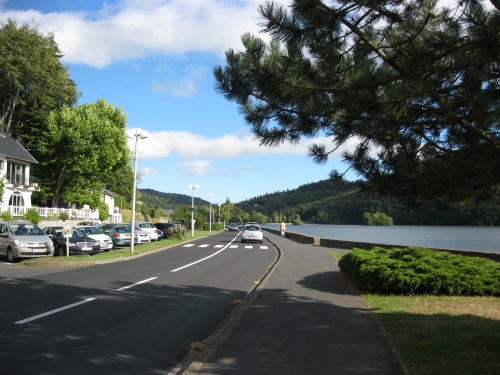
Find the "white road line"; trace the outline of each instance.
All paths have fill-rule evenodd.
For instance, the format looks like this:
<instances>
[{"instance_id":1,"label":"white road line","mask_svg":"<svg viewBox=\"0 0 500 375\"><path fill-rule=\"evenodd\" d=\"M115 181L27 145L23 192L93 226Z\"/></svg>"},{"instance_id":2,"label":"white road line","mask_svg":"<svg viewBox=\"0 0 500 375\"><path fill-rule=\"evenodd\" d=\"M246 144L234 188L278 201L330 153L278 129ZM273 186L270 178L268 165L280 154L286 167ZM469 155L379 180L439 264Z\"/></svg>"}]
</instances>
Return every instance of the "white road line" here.
<instances>
[{"instance_id":1,"label":"white road line","mask_svg":"<svg viewBox=\"0 0 500 375\"><path fill-rule=\"evenodd\" d=\"M209 246L209 244L203 244L198 246L201 248L204 248Z\"/></svg>"},{"instance_id":2,"label":"white road line","mask_svg":"<svg viewBox=\"0 0 500 375\"><path fill-rule=\"evenodd\" d=\"M246 244L245 249L251 249L254 247L251 245L247 245Z\"/></svg>"},{"instance_id":3,"label":"white road line","mask_svg":"<svg viewBox=\"0 0 500 375\"><path fill-rule=\"evenodd\" d=\"M54 314L64 310L72 308L82 304L96 300L98 298L88 298L84 300L70 305L69 305L53 310L34 316L26 319L15 322L14 324L24 324L34 320L36 320L46 316Z\"/></svg>"},{"instance_id":4,"label":"white road line","mask_svg":"<svg viewBox=\"0 0 500 375\"><path fill-rule=\"evenodd\" d=\"M234 248L238 248L238 245L232 245L229 247L233 249Z\"/></svg>"},{"instance_id":5,"label":"white road line","mask_svg":"<svg viewBox=\"0 0 500 375\"><path fill-rule=\"evenodd\" d=\"M234 246L230 246L235 240L238 237L236 236L225 246L221 249L214 253L206 257L199 260L186 265L170 271L171 272L176 272L184 269L189 267L206 260L213 257L222 252L229 247L233 248L232 247Z\"/></svg>"},{"instance_id":6,"label":"white road line","mask_svg":"<svg viewBox=\"0 0 500 375\"><path fill-rule=\"evenodd\" d=\"M268 249L268 246L260 246L260 249Z\"/></svg>"},{"instance_id":7,"label":"white road line","mask_svg":"<svg viewBox=\"0 0 500 375\"><path fill-rule=\"evenodd\" d=\"M217 246L213 246L216 248L221 248L225 245L215 245Z\"/></svg>"},{"instance_id":8,"label":"white road line","mask_svg":"<svg viewBox=\"0 0 500 375\"><path fill-rule=\"evenodd\" d=\"M185 247L191 247L196 245L192 243L191 243L187 244L182 246Z\"/></svg>"},{"instance_id":9,"label":"white road line","mask_svg":"<svg viewBox=\"0 0 500 375\"><path fill-rule=\"evenodd\" d=\"M144 283L151 281L155 279L157 279L157 277L153 277L148 279L129 285L115 290L120 291L121 291Z\"/></svg>"}]
</instances>

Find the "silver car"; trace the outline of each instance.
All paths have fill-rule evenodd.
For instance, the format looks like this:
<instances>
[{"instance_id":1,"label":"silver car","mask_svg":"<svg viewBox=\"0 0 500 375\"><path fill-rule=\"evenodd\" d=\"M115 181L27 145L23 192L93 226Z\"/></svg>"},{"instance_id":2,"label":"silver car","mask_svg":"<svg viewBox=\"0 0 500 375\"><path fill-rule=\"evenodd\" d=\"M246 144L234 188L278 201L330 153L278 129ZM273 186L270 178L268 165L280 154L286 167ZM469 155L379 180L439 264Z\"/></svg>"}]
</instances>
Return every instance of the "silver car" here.
<instances>
[{"instance_id":1,"label":"silver car","mask_svg":"<svg viewBox=\"0 0 500 375\"><path fill-rule=\"evenodd\" d=\"M243 227L240 237L242 243L248 241L256 241L262 243L263 241L263 232L259 224L248 224Z\"/></svg>"},{"instance_id":2,"label":"silver car","mask_svg":"<svg viewBox=\"0 0 500 375\"><path fill-rule=\"evenodd\" d=\"M45 232L36 225L29 222L6 222L0 224L0 256L6 257L8 262L14 262L19 259L37 257L44 257L53 256L54 252L54 247L52 242Z\"/></svg>"}]
</instances>

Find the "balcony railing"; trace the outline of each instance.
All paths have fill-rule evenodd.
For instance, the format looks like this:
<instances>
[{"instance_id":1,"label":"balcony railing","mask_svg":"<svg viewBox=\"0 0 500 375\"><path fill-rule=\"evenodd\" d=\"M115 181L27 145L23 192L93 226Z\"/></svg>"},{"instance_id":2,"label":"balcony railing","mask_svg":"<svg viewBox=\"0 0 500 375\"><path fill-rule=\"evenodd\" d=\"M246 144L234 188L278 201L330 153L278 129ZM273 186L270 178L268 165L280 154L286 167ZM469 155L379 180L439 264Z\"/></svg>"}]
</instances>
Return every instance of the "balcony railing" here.
<instances>
[{"instance_id":1,"label":"balcony railing","mask_svg":"<svg viewBox=\"0 0 500 375\"><path fill-rule=\"evenodd\" d=\"M89 209L72 209L44 207L35 207L13 206L8 206L8 211L15 217L24 216L28 210L33 208L37 210L38 214L42 217L59 217L60 213L65 212L67 213L70 219L93 220L99 220L99 210L97 209L93 210Z\"/></svg>"}]
</instances>

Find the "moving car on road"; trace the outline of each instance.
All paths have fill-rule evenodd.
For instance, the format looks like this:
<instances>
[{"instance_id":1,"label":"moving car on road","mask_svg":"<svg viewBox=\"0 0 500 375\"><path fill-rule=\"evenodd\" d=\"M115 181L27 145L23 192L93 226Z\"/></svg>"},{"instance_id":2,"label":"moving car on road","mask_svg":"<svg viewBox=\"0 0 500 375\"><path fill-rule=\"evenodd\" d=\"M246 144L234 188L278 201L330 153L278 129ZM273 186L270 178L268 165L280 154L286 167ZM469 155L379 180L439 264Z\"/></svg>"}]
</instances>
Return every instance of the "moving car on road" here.
<instances>
[{"instance_id":1,"label":"moving car on road","mask_svg":"<svg viewBox=\"0 0 500 375\"><path fill-rule=\"evenodd\" d=\"M259 224L248 224L244 226L240 236L241 236L241 242L254 241L256 241L262 243L263 241L263 232Z\"/></svg>"},{"instance_id":2,"label":"moving car on road","mask_svg":"<svg viewBox=\"0 0 500 375\"><path fill-rule=\"evenodd\" d=\"M239 231L239 228L237 223L230 223L228 227L228 230L231 231Z\"/></svg>"},{"instance_id":3,"label":"moving car on road","mask_svg":"<svg viewBox=\"0 0 500 375\"><path fill-rule=\"evenodd\" d=\"M5 222L0 224L0 256L6 257L8 262L14 262L19 259L25 258L53 256L54 252L54 247L50 238L36 225L29 222Z\"/></svg>"}]
</instances>

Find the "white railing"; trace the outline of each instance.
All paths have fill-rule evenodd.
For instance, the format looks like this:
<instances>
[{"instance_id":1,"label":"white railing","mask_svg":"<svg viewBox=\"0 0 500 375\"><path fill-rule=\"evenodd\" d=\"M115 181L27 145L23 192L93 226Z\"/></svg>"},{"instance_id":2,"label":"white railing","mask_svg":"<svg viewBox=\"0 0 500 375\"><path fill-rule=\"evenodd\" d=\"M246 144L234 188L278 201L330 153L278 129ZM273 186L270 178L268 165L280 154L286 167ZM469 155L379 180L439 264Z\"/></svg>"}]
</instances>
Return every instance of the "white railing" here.
<instances>
[{"instance_id":1,"label":"white railing","mask_svg":"<svg viewBox=\"0 0 500 375\"><path fill-rule=\"evenodd\" d=\"M66 209L62 208L40 207L8 206L8 211L15 217L20 216L24 216L28 210L33 208L37 210L38 214L42 217L59 217L60 213L65 212L68 214L68 218L72 219L91 220L99 220L99 210L97 209L93 210L89 209Z\"/></svg>"}]
</instances>

